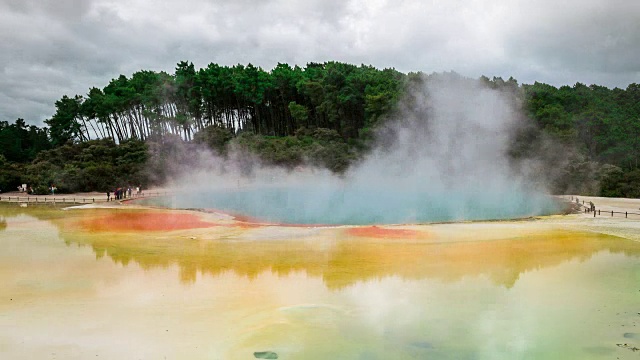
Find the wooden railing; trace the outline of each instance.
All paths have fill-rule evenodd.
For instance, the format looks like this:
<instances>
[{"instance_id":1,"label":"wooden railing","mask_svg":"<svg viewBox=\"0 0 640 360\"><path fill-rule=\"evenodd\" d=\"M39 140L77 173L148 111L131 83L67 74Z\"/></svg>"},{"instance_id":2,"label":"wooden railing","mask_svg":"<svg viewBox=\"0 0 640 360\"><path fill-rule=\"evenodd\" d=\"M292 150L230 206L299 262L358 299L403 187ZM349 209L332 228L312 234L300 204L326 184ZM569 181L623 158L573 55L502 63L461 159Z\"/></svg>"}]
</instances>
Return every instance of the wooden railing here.
<instances>
[{"instance_id":1,"label":"wooden railing","mask_svg":"<svg viewBox=\"0 0 640 360\"><path fill-rule=\"evenodd\" d=\"M640 217L640 213L634 212L629 212L627 211L623 212L610 210L612 211L606 210L602 211L601 209L597 209L592 211L586 207L585 207L584 211L586 212L584 213L589 213L593 212L593 216L596 217L596 215L601 216L608 216L613 217L615 213L616 214L624 215L626 219L630 217L628 216L635 216Z\"/></svg>"},{"instance_id":2,"label":"wooden railing","mask_svg":"<svg viewBox=\"0 0 640 360\"><path fill-rule=\"evenodd\" d=\"M13 196L9 195L5 196L0 196L0 201L6 202L19 203L46 204L70 203L71 204L103 203L108 202L105 192L105 195L100 197L76 196L71 195L53 196L46 195L40 196L36 195L18 196ZM134 194L130 197L123 198L119 200L113 200L113 194L111 194L111 201L124 201L150 197L165 196L169 195L169 192L153 191L145 191L139 194Z\"/></svg>"},{"instance_id":3,"label":"wooden railing","mask_svg":"<svg viewBox=\"0 0 640 360\"><path fill-rule=\"evenodd\" d=\"M585 202L585 199L577 202L578 205L582 207L585 214L589 214L593 213L593 217L600 216L604 216L613 217L616 215L620 215L620 216L624 215L625 218L640 218L640 212L621 211L609 210L604 210L601 208L597 208L597 206L594 202L594 208L592 209L590 205L592 204L589 201ZM566 199L573 203L577 199L572 196Z\"/></svg>"}]
</instances>

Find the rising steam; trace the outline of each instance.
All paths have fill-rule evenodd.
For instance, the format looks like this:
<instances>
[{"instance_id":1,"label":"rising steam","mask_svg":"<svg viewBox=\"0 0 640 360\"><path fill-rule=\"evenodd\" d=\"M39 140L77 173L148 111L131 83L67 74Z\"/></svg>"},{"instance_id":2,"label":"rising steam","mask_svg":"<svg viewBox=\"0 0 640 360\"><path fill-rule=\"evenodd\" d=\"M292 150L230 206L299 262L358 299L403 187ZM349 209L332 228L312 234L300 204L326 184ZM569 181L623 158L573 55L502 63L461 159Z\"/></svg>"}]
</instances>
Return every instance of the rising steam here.
<instances>
[{"instance_id":1,"label":"rising steam","mask_svg":"<svg viewBox=\"0 0 640 360\"><path fill-rule=\"evenodd\" d=\"M186 194L174 197L172 207L211 208L256 217L266 221L308 224L326 224L415 223L441 221L500 219L537 215L554 211L554 203L547 195L539 179L523 171L523 166L514 167L507 154L513 130L518 127L518 116L513 99L498 90L488 88L479 81L467 79L454 74L431 75L419 89L410 92L394 118L387 121L378 131L376 146L366 158L341 177L313 167L291 172L257 165L256 159L248 161L246 154L233 153L225 160L200 154L196 163L189 165L188 175L177 177L174 186L189 185ZM252 171L247 175L247 164Z\"/></svg>"}]
</instances>

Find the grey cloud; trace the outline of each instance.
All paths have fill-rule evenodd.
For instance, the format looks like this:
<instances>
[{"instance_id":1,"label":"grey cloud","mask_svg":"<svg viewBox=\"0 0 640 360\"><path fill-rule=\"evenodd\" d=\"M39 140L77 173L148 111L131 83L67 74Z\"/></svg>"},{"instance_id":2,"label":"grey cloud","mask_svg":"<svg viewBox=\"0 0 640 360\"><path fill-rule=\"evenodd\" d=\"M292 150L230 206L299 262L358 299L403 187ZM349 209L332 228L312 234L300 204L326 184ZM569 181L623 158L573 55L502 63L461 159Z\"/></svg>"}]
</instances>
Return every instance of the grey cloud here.
<instances>
[{"instance_id":1,"label":"grey cloud","mask_svg":"<svg viewBox=\"0 0 640 360\"><path fill-rule=\"evenodd\" d=\"M47 0L2 0L0 3L0 8L8 11L14 13L29 15L38 14L42 14L51 19L67 20L66 21L80 18L88 11L91 5L92 1L78 0L63 0L59 1Z\"/></svg>"},{"instance_id":2,"label":"grey cloud","mask_svg":"<svg viewBox=\"0 0 640 360\"><path fill-rule=\"evenodd\" d=\"M555 84L580 82L589 83L600 81L602 85L623 87L630 82L640 81L640 22L640 3L617 0L612 1L590 0L564 2L560 5L542 2L538 8L524 7L520 13L514 15L514 21L506 45L509 55L513 62L523 63L533 69L538 68L534 73L540 81L547 81Z\"/></svg>"},{"instance_id":3,"label":"grey cloud","mask_svg":"<svg viewBox=\"0 0 640 360\"><path fill-rule=\"evenodd\" d=\"M558 85L580 82L626 87L630 82L640 82L640 24L640 5L623 0L570 0L562 2L547 0L516 0L508 2L495 0L428 2L413 0L288 1L284 0L205 0L153 2L146 0L94 0L28 1L0 0L0 119L11 121L20 116L35 124L54 114L54 102L63 95L85 94L92 86L102 87L120 74L128 75L142 69L172 72L179 60L189 60L201 68L212 62L228 65L250 62L269 70L279 62L302 65L330 60L395 68L401 71L456 71L468 76L513 76L522 83L540 81Z\"/></svg>"}]
</instances>

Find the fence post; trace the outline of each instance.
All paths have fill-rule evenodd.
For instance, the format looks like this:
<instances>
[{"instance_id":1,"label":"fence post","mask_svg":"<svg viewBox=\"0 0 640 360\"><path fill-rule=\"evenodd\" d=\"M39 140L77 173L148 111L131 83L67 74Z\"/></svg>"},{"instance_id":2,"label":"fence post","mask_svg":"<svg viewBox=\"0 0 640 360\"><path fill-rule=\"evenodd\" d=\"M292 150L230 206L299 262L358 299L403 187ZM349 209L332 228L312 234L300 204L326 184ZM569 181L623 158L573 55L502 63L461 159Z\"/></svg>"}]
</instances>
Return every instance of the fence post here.
<instances>
[{"instance_id":1,"label":"fence post","mask_svg":"<svg viewBox=\"0 0 640 360\"><path fill-rule=\"evenodd\" d=\"M593 211L594 215L593 213L595 219L596 216L596 212L594 211Z\"/></svg>"},{"instance_id":2,"label":"fence post","mask_svg":"<svg viewBox=\"0 0 640 360\"><path fill-rule=\"evenodd\" d=\"M612 218L613 217L613 213L614 213L612 209L611 214Z\"/></svg>"},{"instance_id":3,"label":"fence post","mask_svg":"<svg viewBox=\"0 0 640 360\"><path fill-rule=\"evenodd\" d=\"M600 208L598 211L598 215L600 215Z\"/></svg>"},{"instance_id":4,"label":"fence post","mask_svg":"<svg viewBox=\"0 0 640 360\"><path fill-rule=\"evenodd\" d=\"M625 218L629 217L628 216L628 212L626 210L625 212Z\"/></svg>"},{"instance_id":5,"label":"fence post","mask_svg":"<svg viewBox=\"0 0 640 360\"><path fill-rule=\"evenodd\" d=\"M95 198L92 199L95 204Z\"/></svg>"}]
</instances>

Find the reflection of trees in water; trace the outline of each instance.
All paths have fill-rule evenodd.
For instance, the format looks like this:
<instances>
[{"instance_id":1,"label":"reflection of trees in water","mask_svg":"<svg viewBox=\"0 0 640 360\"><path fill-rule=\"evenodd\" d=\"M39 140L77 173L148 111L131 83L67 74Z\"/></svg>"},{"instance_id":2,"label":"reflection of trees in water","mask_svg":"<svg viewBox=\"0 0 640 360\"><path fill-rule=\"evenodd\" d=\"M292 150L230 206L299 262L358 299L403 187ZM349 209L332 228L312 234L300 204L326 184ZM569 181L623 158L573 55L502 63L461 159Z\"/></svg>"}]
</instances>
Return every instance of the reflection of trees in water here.
<instances>
[{"instance_id":1,"label":"reflection of trees in water","mask_svg":"<svg viewBox=\"0 0 640 360\"><path fill-rule=\"evenodd\" d=\"M512 287L523 272L554 266L575 259L584 261L601 251L624 254L628 256L640 256L640 246L636 243L620 238L594 233L575 233L558 231L505 240L445 243L431 243L398 239L386 240L370 240L344 237L308 240L205 240L191 239L186 236L167 236L163 234L148 234L89 233L70 229L66 226L59 226L65 242L91 246L98 257L109 256L114 262L125 265L132 261L147 269L170 266L175 264L179 266L181 279L184 283L194 282L198 272L214 276L230 271L251 279L266 271L285 276L292 272L303 271L312 276L321 277L329 288L338 289L358 282L392 276L397 276L406 279L434 279L447 282L457 281L466 276L485 276L498 285Z\"/></svg>"},{"instance_id":2,"label":"reflection of trees in water","mask_svg":"<svg viewBox=\"0 0 640 360\"><path fill-rule=\"evenodd\" d=\"M6 203L0 202L0 217L7 218L11 218L23 215L29 215L37 218L41 220L49 220L64 217L67 213L65 212L56 211L69 206L69 204L59 204L49 203L31 204L26 207L22 207L17 203Z\"/></svg>"},{"instance_id":3,"label":"reflection of trees in water","mask_svg":"<svg viewBox=\"0 0 640 360\"><path fill-rule=\"evenodd\" d=\"M0 231L6 230L7 226L7 219L21 215L26 213L25 209L18 207L17 204L0 203Z\"/></svg>"},{"instance_id":4,"label":"reflection of trees in water","mask_svg":"<svg viewBox=\"0 0 640 360\"><path fill-rule=\"evenodd\" d=\"M194 282L198 272L215 276L229 271L251 279L266 271L281 275L299 271L322 278L329 288L337 289L362 281L392 276L408 279L434 279L442 281L456 281L466 276L485 276L501 286L512 287L524 272L558 265L571 260L585 261L601 251L623 254L627 256L640 256L640 245L636 242L611 236L588 232L547 231L506 240L443 243L398 239L381 239L371 240L345 236L342 229L332 229L326 238L279 240L251 240L240 228L226 228L219 239L192 239L186 235L172 235L168 233L140 232L136 233L88 232L73 226L78 220L103 217L108 210L59 211L46 207L12 208L8 211L0 205L0 219L25 214L49 221L58 227L65 242L91 246L98 257L107 256L117 263L125 265L133 261L145 269L178 265L182 282Z\"/></svg>"},{"instance_id":5,"label":"reflection of trees in water","mask_svg":"<svg viewBox=\"0 0 640 360\"><path fill-rule=\"evenodd\" d=\"M8 225L6 220L23 215L31 216L41 220L49 221L50 220L61 219L69 216L70 214L65 211L59 211L62 209L69 206L69 204L44 204L44 203L22 207L17 203L4 203L0 202L0 230L6 230Z\"/></svg>"}]
</instances>

